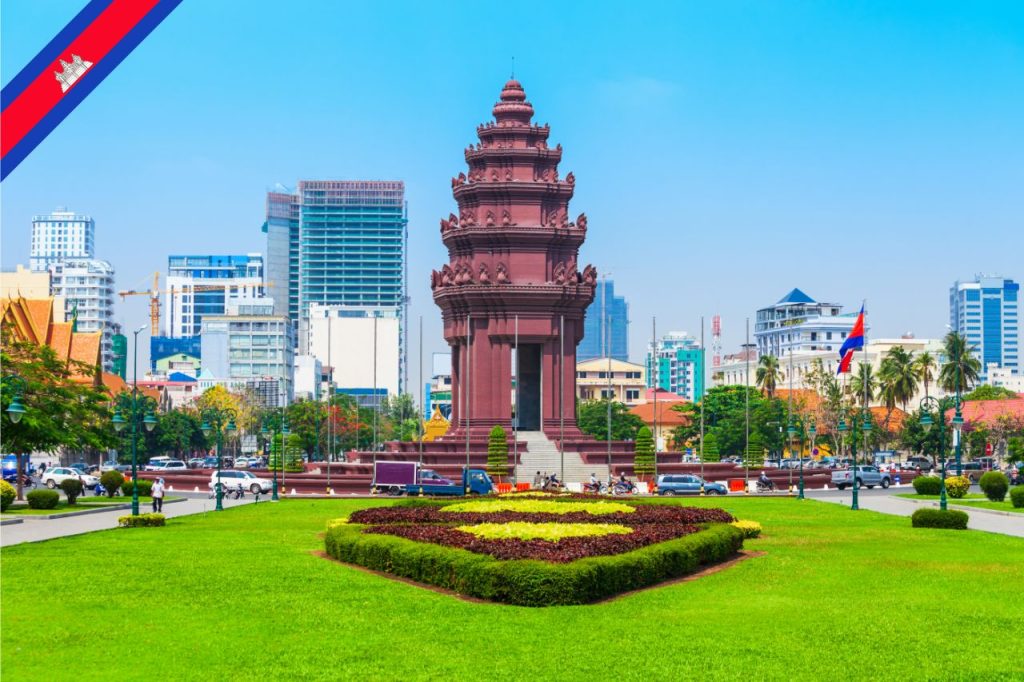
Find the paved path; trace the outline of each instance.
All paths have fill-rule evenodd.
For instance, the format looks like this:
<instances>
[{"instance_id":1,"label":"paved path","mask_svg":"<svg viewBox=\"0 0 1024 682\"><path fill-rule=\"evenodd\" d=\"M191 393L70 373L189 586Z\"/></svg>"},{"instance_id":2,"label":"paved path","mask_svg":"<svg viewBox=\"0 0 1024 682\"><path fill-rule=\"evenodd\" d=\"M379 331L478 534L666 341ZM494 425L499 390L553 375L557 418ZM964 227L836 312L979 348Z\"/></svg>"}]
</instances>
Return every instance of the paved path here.
<instances>
[{"instance_id":1,"label":"paved path","mask_svg":"<svg viewBox=\"0 0 1024 682\"><path fill-rule=\"evenodd\" d=\"M1024 537L1024 514L1008 515L961 507L957 509L967 512L969 517L968 528L983 531L1020 537ZM889 514L909 517L915 510L924 506L938 507L938 501L916 501L891 495L869 495L859 494L858 499L859 508ZM808 491L807 497L824 501L850 506L852 498L851 492L824 494Z\"/></svg>"},{"instance_id":2,"label":"paved path","mask_svg":"<svg viewBox=\"0 0 1024 682\"><path fill-rule=\"evenodd\" d=\"M0 526L0 546L8 546L28 542L33 542L115 528L119 517L130 514L130 509L119 509L98 513L54 519L36 518L25 515L23 523ZM213 511L216 502L205 495L188 495L184 501L164 504L163 513L169 518ZM250 494L241 500L223 500L225 508L251 503L255 500ZM144 513L152 510L150 505L143 505L139 511ZM261 504L269 500L268 496L261 496ZM170 496L180 496L182 493L172 492Z\"/></svg>"}]
</instances>

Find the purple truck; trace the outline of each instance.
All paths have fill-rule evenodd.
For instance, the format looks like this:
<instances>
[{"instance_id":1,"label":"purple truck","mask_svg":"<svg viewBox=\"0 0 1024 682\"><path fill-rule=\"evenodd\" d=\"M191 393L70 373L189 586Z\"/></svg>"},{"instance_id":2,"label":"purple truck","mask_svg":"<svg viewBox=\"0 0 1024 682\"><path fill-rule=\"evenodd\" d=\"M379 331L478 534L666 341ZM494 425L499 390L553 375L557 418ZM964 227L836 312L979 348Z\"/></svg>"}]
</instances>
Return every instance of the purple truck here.
<instances>
[{"instance_id":1,"label":"purple truck","mask_svg":"<svg viewBox=\"0 0 1024 682\"><path fill-rule=\"evenodd\" d=\"M431 469L420 469L417 462L377 461L374 468L374 476L371 488L373 492L395 495L401 495L407 492L408 487L419 484L449 486L454 485L453 481L441 476Z\"/></svg>"}]
</instances>

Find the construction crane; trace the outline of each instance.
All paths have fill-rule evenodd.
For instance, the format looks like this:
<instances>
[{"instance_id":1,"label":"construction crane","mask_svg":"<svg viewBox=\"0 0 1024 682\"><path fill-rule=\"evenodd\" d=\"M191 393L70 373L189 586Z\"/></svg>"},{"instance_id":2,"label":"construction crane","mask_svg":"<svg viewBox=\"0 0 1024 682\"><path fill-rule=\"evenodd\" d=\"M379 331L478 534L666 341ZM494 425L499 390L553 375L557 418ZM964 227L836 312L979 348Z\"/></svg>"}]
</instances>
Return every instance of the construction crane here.
<instances>
[{"instance_id":1,"label":"construction crane","mask_svg":"<svg viewBox=\"0 0 1024 682\"><path fill-rule=\"evenodd\" d=\"M188 285L178 289L160 290L159 285L159 272L155 272L153 278L153 285L151 289L145 291L131 290L119 291L118 294L124 299L129 296L150 296L151 336L159 336L160 306L160 294L169 294L172 298L176 295L182 295L194 292L228 289L241 286L245 286L235 282L220 284L202 284ZM272 284L271 282L263 282L257 285L250 285L256 288L263 289Z\"/></svg>"}]
</instances>

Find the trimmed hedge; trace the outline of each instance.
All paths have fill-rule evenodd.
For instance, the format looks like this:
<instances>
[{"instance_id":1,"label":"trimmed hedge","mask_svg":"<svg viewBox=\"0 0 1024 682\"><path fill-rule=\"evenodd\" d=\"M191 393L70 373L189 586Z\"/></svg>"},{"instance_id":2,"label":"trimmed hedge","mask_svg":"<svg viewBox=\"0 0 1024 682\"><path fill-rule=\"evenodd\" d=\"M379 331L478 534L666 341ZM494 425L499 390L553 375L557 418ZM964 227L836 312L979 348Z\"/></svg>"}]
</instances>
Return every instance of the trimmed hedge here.
<instances>
[{"instance_id":1,"label":"trimmed hedge","mask_svg":"<svg viewBox=\"0 0 1024 682\"><path fill-rule=\"evenodd\" d=\"M440 587L477 598L524 606L546 606L590 603L620 593L652 585L691 573L704 564L717 563L735 554L742 546L742 531L727 524L713 524L700 532L617 555L592 557L561 564L532 560L503 561L481 554L387 535L365 534L361 524L337 524L327 530L325 540L326 553L338 560Z\"/></svg>"},{"instance_id":2,"label":"trimmed hedge","mask_svg":"<svg viewBox=\"0 0 1024 682\"><path fill-rule=\"evenodd\" d=\"M941 491L941 486L942 482L940 478L936 476L919 476L913 479L912 484L917 494L924 495L939 495Z\"/></svg>"},{"instance_id":3,"label":"trimmed hedge","mask_svg":"<svg viewBox=\"0 0 1024 682\"><path fill-rule=\"evenodd\" d=\"M1014 487L1010 491L1010 495L1012 506L1015 508L1024 508L1024 485Z\"/></svg>"},{"instance_id":4,"label":"trimmed hedge","mask_svg":"<svg viewBox=\"0 0 1024 682\"><path fill-rule=\"evenodd\" d=\"M955 510L945 510L929 508L923 508L915 511L912 516L912 527L921 528L953 529L966 530L968 521L968 513Z\"/></svg>"},{"instance_id":5,"label":"trimmed hedge","mask_svg":"<svg viewBox=\"0 0 1024 682\"><path fill-rule=\"evenodd\" d=\"M78 497L82 495L85 489L81 481L76 478L68 478L60 482L59 487L67 496L69 505L75 505Z\"/></svg>"},{"instance_id":6,"label":"trimmed hedge","mask_svg":"<svg viewBox=\"0 0 1024 682\"><path fill-rule=\"evenodd\" d=\"M103 473L100 477L100 483L106 491L106 497L114 497L117 493L118 489L124 484L124 476L119 472L115 470L110 470Z\"/></svg>"},{"instance_id":7,"label":"trimmed hedge","mask_svg":"<svg viewBox=\"0 0 1024 682\"><path fill-rule=\"evenodd\" d=\"M127 528L132 527L152 527L165 526L165 515L158 513L146 513L136 516L131 515L119 517L118 522L119 526Z\"/></svg>"},{"instance_id":8,"label":"trimmed hedge","mask_svg":"<svg viewBox=\"0 0 1024 682\"><path fill-rule=\"evenodd\" d=\"M6 481L0 480L0 511L6 511L13 502L16 496L16 489L11 484Z\"/></svg>"},{"instance_id":9,"label":"trimmed hedge","mask_svg":"<svg viewBox=\"0 0 1024 682\"><path fill-rule=\"evenodd\" d=\"M946 479L945 483L948 496L952 498L959 499L963 498L969 490L971 485L970 479L964 476L953 476Z\"/></svg>"},{"instance_id":10,"label":"trimmed hedge","mask_svg":"<svg viewBox=\"0 0 1024 682\"><path fill-rule=\"evenodd\" d=\"M979 485L988 499L995 502L1004 502L1009 487L1009 480L1007 476L1001 472L997 471L989 471L982 475L979 481Z\"/></svg>"},{"instance_id":11,"label":"trimmed hedge","mask_svg":"<svg viewBox=\"0 0 1024 682\"><path fill-rule=\"evenodd\" d=\"M60 494L54 490L44 489L30 491L26 495L26 499L30 508L35 509L55 509L60 501Z\"/></svg>"},{"instance_id":12,"label":"trimmed hedge","mask_svg":"<svg viewBox=\"0 0 1024 682\"><path fill-rule=\"evenodd\" d=\"M151 490L153 484L151 480L139 478L138 483L138 493L140 497L149 497L151 494ZM132 480L125 480L121 487L124 495L130 497L132 494Z\"/></svg>"}]
</instances>

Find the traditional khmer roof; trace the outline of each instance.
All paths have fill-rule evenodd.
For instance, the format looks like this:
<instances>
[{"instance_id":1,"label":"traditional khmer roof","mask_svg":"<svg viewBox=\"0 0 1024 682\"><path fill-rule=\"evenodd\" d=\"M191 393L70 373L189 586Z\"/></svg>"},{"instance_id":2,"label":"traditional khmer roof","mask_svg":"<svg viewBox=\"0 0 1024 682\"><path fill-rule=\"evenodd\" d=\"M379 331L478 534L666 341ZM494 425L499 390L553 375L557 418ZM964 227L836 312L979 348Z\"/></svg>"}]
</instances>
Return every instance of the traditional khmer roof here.
<instances>
[{"instance_id":1,"label":"traditional khmer roof","mask_svg":"<svg viewBox=\"0 0 1024 682\"><path fill-rule=\"evenodd\" d=\"M782 304L812 303L816 302L799 288L795 288L777 302L777 305Z\"/></svg>"},{"instance_id":2,"label":"traditional khmer roof","mask_svg":"<svg viewBox=\"0 0 1024 682\"><path fill-rule=\"evenodd\" d=\"M76 379L100 383L101 342L102 332L74 332L72 322L54 322L54 299L25 299L19 296L0 301L0 322L4 331L12 340L40 345L46 345L53 349L58 358L67 361L77 361L91 366L96 369L88 374L76 373Z\"/></svg>"},{"instance_id":3,"label":"traditional khmer roof","mask_svg":"<svg viewBox=\"0 0 1024 682\"><path fill-rule=\"evenodd\" d=\"M965 401L961 403L961 413L965 422L977 422L985 424L995 424L999 418L1006 418L1024 421L1024 398L1019 399L985 400L977 400ZM947 424L955 414L955 409L951 408L946 413Z\"/></svg>"}]
</instances>

